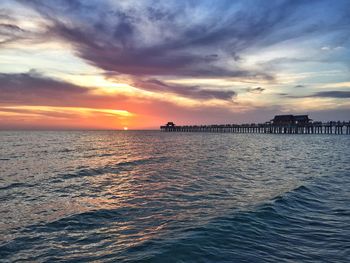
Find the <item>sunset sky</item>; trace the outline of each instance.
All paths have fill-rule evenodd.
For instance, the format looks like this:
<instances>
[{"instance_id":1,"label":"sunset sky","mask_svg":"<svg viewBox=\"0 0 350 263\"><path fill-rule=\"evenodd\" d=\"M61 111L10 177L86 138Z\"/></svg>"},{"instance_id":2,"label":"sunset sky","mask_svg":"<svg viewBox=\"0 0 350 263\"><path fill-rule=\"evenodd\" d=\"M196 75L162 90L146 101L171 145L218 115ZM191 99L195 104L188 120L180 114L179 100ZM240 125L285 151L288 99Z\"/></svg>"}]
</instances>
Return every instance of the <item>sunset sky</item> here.
<instances>
[{"instance_id":1,"label":"sunset sky","mask_svg":"<svg viewBox=\"0 0 350 263\"><path fill-rule=\"evenodd\" d=\"M174 1L60 0L1 0L0 7L0 129L124 129L155 129L170 120L178 124L192 124L265 122L276 114L309 114L313 120L350 120L350 0L311 1L230 1L192 1L178 0Z\"/></svg>"}]
</instances>

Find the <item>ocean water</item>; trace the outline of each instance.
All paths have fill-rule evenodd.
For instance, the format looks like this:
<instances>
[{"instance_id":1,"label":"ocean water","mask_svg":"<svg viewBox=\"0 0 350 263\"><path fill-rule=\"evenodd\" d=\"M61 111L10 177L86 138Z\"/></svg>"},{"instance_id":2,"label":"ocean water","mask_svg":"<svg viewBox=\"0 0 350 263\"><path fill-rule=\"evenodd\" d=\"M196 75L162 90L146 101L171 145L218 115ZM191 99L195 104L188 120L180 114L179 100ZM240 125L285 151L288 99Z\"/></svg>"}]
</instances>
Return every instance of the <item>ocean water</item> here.
<instances>
[{"instance_id":1,"label":"ocean water","mask_svg":"<svg viewBox=\"0 0 350 263\"><path fill-rule=\"evenodd\" d=\"M163 133L156 131L108 131L10 132L2 131L0 138L0 262L246 262L350 262L350 137L345 135L281 135L259 134Z\"/></svg>"}]
</instances>

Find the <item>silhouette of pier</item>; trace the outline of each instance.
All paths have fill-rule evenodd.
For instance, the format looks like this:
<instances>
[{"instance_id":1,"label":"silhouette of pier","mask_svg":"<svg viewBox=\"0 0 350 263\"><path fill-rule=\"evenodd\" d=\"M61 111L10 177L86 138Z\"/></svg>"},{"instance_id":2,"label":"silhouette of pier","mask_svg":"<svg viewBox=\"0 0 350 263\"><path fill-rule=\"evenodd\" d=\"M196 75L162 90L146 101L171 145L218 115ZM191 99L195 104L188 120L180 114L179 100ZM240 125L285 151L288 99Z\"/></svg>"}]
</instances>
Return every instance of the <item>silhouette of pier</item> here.
<instances>
[{"instance_id":1,"label":"silhouette of pier","mask_svg":"<svg viewBox=\"0 0 350 263\"><path fill-rule=\"evenodd\" d=\"M321 122L312 120L308 118L308 115L276 115L271 121L263 123L239 124L202 125L188 125L180 126L176 125L172 122L169 122L165 125L160 127L161 131L168 132L205 132L228 133L255 133L278 134L345 134L350 135L350 122L340 121Z\"/></svg>"}]
</instances>

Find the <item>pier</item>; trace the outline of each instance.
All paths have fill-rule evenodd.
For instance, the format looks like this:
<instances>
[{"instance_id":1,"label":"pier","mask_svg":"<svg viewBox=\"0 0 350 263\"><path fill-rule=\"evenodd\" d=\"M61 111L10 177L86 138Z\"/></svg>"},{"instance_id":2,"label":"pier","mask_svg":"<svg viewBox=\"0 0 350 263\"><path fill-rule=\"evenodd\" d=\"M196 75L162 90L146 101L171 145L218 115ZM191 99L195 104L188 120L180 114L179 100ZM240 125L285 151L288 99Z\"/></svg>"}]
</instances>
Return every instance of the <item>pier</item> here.
<instances>
[{"instance_id":1,"label":"pier","mask_svg":"<svg viewBox=\"0 0 350 263\"><path fill-rule=\"evenodd\" d=\"M347 122L343 121L335 121L325 122L313 121L306 115L277 115L271 121L263 123L240 124L198 125L188 125L180 126L176 125L172 122L168 122L165 126L160 126L161 131L166 132L203 132L226 133L255 133L278 134L335 134L339 135L344 134L350 135L350 121Z\"/></svg>"}]
</instances>

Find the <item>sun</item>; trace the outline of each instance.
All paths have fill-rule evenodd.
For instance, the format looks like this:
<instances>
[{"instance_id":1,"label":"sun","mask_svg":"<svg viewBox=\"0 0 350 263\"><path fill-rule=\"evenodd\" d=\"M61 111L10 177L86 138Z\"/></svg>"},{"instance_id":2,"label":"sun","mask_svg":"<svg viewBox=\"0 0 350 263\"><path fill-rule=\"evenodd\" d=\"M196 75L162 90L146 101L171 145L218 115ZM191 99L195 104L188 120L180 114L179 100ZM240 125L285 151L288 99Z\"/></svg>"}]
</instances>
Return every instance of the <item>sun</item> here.
<instances>
[{"instance_id":1,"label":"sun","mask_svg":"<svg viewBox=\"0 0 350 263\"><path fill-rule=\"evenodd\" d=\"M126 131L128 130L128 127L124 127L123 130Z\"/></svg>"}]
</instances>

